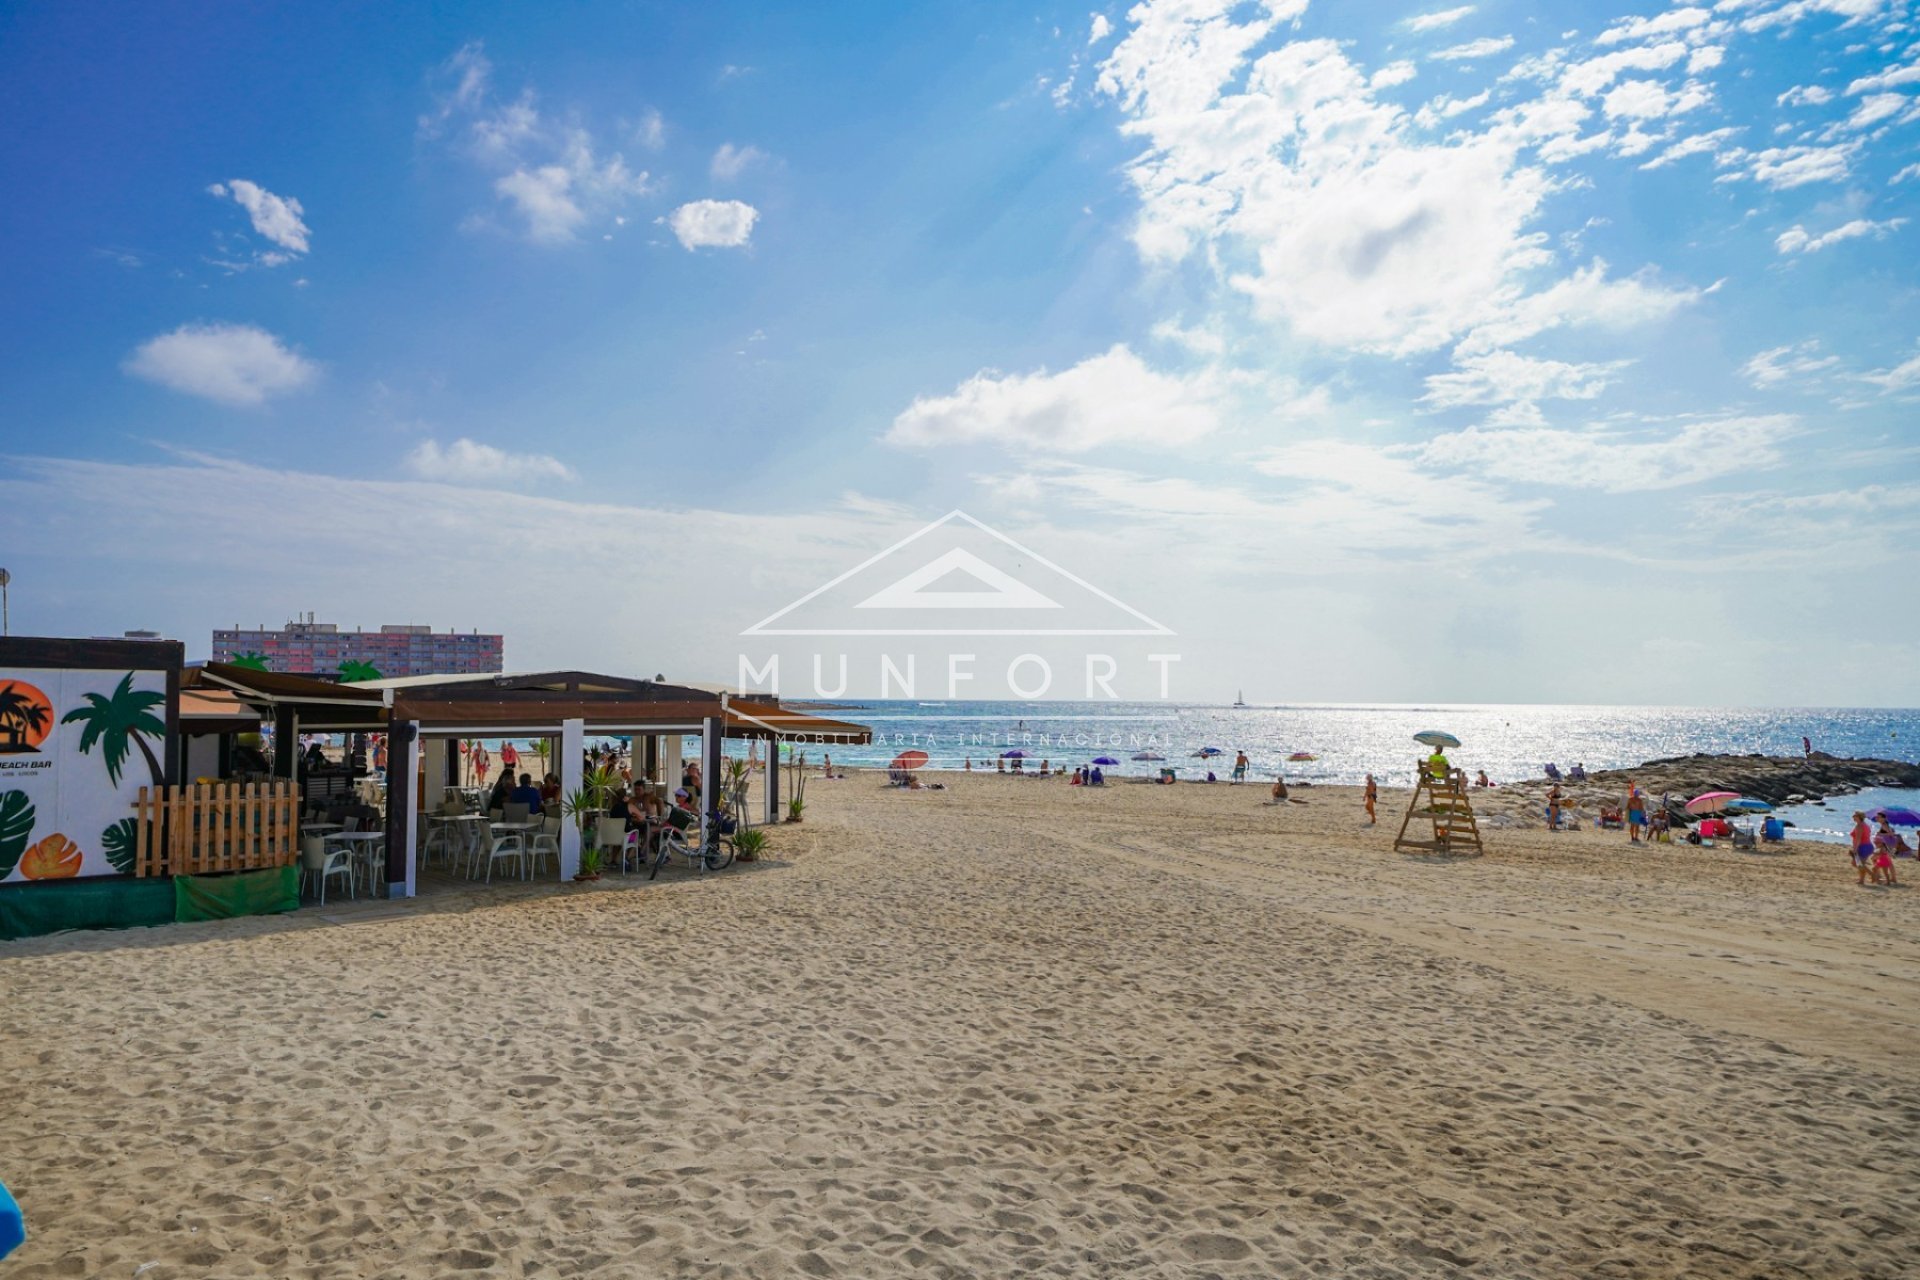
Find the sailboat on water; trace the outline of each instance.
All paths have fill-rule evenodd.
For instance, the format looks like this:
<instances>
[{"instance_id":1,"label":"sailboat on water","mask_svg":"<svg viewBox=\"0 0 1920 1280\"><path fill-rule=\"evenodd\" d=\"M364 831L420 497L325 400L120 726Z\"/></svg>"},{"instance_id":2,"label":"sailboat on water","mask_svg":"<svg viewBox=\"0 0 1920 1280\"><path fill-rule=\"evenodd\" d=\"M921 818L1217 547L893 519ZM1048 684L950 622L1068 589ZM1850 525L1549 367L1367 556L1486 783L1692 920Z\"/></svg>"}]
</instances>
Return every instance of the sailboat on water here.
<instances>
[{"instance_id":1,"label":"sailboat on water","mask_svg":"<svg viewBox=\"0 0 1920 1280\"><path fill-rule=\"evenodd\" d=\"M1232 707L1244 709L1250 705L1244 700L1244 690L1236 690L1236 698Z\"/></svg>"}]
</instances>

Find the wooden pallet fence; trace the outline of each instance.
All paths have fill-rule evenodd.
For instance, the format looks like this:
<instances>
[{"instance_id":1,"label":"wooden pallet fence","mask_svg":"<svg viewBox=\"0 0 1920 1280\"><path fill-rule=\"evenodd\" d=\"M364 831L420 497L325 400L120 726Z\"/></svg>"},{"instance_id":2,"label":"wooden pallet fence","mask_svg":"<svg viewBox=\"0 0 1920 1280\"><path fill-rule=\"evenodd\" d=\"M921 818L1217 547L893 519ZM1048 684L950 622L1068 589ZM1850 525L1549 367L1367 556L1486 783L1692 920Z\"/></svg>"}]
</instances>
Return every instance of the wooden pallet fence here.
<instances>
[{"instance_id":1,"label":"wooden pallet fence","mask_svg":"<svg viewBox=\"0 0 1920 1280\"><path fill-rule=\"evenodd\" d=\"M220 783L139 789L136 810L135 875L143 877L253 870L291 865L299 857L299 801L294 783L284 780L264 783Z\"/></svg>"}]
</instances>

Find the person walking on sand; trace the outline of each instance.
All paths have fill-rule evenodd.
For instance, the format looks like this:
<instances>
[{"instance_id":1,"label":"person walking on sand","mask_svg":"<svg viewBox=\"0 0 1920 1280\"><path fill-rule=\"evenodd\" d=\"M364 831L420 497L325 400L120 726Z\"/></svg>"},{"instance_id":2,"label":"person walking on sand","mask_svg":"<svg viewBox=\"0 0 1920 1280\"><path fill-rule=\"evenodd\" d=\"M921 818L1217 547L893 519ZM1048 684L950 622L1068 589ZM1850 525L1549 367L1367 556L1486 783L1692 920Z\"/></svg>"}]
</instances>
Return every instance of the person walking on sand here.
<instances>
[{"instance_id":1,"label":"person walking on sand","mask_svg":"<svg viewBox=\"0 0 1920 1280\"><path fill-rule=\"evenodd\" d=\"M1855 811L1854 824L1850 834L1850 843L1852 859L1857 871L1857 883L1863 887L1867 886L1874 851L1872 830L1868 825L1864 811Z\"/></svg>"},{"instance_id":2,"label":"person walking on sand","mask_svg":"<svg viewBox=\"0 0 1920 1280\"><path fill-rule=\"evenodd\" d=\"M1627 821L1630 834L1630 843L1640 843L1642 829L1646 827L1645 798L1644 794L1630 778L1628 784L1627 809Z\"/></svg>"},{"instance_id":3,"label":"person walking on sand","mask_svg":"<svg viewBox=\"0 0 1920 1280\"><path fill-rule=\"evenodd\" d=\"M1873 881L1891 888L1897 884L1893 861L1897 846L1897 838L1886 818L1881 817L1873 841L1872 869Z\"/></svg>"},{"instance_id":4,"label":"person walking on sand","mask_svg":"<svg viewBox=\"0 0 1920 1280\"><path fill-rule=\"evenodd\" d=\"M1364 792L1364 804L1368 817L1368 826L1376 825L1376 807L1378 796L1377 783L1373 774L1367 773Z\"/></svg>"},{"instance_id":5,"label":"person walking on sand","mask_svg":"<svg viewBox=\"0 0 1920 1280\"><path fill-rule=\"evenodd\" d=\"M1236 758L1232 774L1232 781L1235 785L1245 782L1250 763L1249 759L1243 749L1237 749Z\"/></svg>"}]
</instances>

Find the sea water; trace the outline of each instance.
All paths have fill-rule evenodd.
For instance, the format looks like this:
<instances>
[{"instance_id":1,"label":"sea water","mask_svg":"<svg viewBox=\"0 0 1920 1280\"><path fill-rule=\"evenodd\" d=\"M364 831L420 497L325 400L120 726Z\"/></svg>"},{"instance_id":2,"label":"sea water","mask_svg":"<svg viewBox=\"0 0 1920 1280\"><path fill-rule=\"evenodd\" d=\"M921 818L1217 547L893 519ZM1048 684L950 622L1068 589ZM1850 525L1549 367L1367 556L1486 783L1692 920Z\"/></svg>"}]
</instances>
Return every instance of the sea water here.
<instances>
[{"instance_id":1,"label":"sea water","mask_svg":"<svg viewBox=\"0 0 1920 1280\"><path fill-rule=\"evenodd\" d=\"M1103 757L1122 762L1102 769L1112 776L1150 776L1170 766L1183 778L1229 775L1236 751L1246 751L1254 775L1327 784L1358 784L1369 773L1390 781L1408 774L1426 750L1413 741L1414 733L1437 728L1462 740L1448 756L1471 775L1483 768L1496 783L1542 777L1545 763L1599 770L1692 753L1799 755L1805 736L1815 749L1838 756L1914 760L1920 755L1920 711L1908 709L1744 709L1555 705L1276 705L1239 708L1213 704L1078 702L919 702L894 700L836 704L820 713L872 727L872 745L804 744L811 759L831 753L836 764L881 768L905 749L925 750L930 769L995 768L995 759L1009 751L1025 752L1025 766L1077 767ZM1210 746L1223 754L1207 760L1194 754ZM1131 759L1146 752L1166 757L1164 762Z\"/></svg>"}]
</instances>

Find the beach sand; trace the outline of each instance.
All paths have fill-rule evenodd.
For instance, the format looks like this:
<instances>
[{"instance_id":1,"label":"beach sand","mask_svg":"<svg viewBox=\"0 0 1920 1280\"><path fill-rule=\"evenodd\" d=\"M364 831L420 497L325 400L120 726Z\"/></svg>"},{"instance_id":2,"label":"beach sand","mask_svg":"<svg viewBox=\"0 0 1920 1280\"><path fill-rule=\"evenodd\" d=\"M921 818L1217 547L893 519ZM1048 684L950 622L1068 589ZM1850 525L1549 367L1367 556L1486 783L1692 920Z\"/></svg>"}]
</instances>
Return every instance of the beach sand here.
<instances>
[{"instance_id":1,"label":"beach sand","mask_svg":"<svg viewBox=\"0 0 1920 1280\"><path fill-rule=\"evenodd\" d=\"M1793 843L1783 854L1630 846L1620 833L1491 831L1487 856L1449 861L1390 852L1406 795L1389 789L1370 831L1353 790L1303 789L1304 805L1263 807L1264 787L1108 785L970 776L941 792L892 792L870 774L810 784L807 822L774 832L774 863L669 883L440 891L411 903L349 904L274 918L0 944L0 1173L25 1205L32 1239L3 1269L11 1277L866 1276L1887 1276L1920 1274L1920 1238L1905 1197L1920 1170L1920 1113L1902 1072L1920 1041L1920 889L1858 889L1838 848Z\"/></svg>"}]
</instances>

